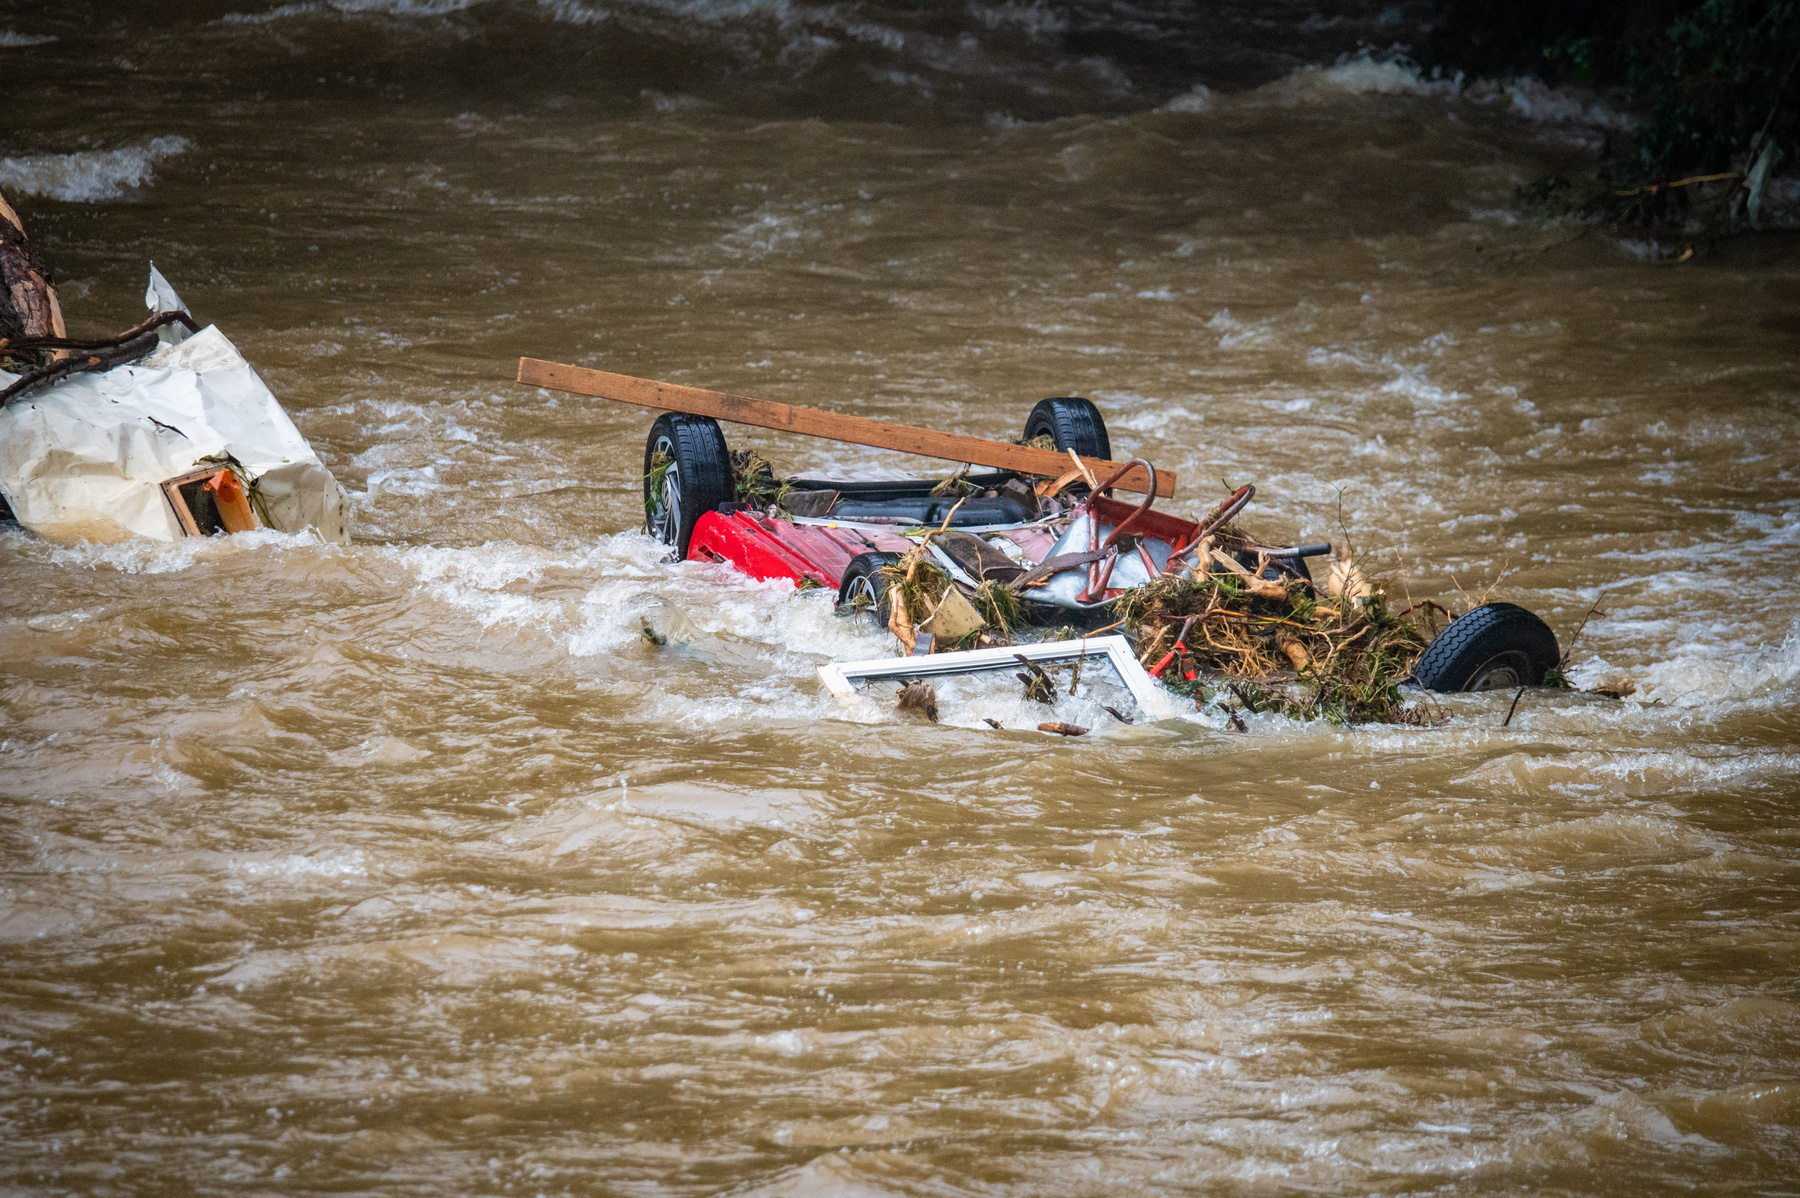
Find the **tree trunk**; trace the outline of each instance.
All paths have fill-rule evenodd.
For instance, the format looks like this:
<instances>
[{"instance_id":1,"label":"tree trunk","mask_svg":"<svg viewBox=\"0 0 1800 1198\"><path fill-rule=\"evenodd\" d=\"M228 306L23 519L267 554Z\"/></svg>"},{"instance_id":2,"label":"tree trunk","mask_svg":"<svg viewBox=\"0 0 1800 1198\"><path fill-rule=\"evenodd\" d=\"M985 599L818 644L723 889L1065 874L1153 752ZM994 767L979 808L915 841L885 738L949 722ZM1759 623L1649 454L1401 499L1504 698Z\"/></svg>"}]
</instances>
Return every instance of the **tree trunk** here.
<instances>
[{"instance_id":1,"label":"tree trunk","mask_svg":"<svg viewBox=\"0 0 1800 1198\"><path fill-rule=\"evenodd\" d=\"M0 194L0 338L53 336L66 337L66 331L48 260L27 238L20 218Z\"/></svg>"}]
</instances>

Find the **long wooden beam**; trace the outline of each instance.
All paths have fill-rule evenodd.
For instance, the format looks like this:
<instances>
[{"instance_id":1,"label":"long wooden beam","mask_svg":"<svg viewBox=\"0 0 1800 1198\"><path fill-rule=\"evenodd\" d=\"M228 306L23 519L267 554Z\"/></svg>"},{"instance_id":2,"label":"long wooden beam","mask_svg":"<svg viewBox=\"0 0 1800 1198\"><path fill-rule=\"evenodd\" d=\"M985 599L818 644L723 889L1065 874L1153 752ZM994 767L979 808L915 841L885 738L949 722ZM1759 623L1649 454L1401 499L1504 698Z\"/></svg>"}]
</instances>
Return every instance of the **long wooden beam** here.
<instances>
[{"instance_id":1,"label":"long wooden beam","mask_svg":"<svg viewBox=\"0 0 1800 1198\"><path fill-rule=\"evenodd\" d=\"M951 461L1058 478L1072 465L1066 453L937 431L523 357L518 369L518 383L658 409L678 412ZM1148 474L1138 465L1113 485L1143 494L1151 486ZM1123 464L1102 459L1084 458L1097 478L1106 478ZM1156 495L1173 496L1176 479L1172 472L1157 470Z\"/></svg>"}]
</instances>

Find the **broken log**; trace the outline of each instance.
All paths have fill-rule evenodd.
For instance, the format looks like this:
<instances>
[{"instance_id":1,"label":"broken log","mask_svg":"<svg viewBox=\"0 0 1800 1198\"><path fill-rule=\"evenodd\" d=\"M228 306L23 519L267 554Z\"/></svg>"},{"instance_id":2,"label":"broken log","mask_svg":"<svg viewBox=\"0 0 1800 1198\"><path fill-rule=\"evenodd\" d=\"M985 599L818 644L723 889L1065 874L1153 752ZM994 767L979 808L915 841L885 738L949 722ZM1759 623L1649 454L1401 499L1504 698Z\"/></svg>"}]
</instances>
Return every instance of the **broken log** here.
<instances>
[{"instance_id":1,"label":"broken log","mask_svg":"<svg viewBox=\"0 0 1800 1198\"><path fill-rule=\"evenodd\" d=\"M1068 468L1068 458L1055 451L892 423L522 357L516 379L519 383L656 409L710 417L715 419L1050 478L1060 478ZM1154 482L1143 467L1133 467L1113 484L1120 489L1142 493L1153 484L1159 497L1173 497L1176 480L1171 473L1157 470ZM1079 460L1101 478L1123 468L1125 464L1091 458Z\"/></svg>"},{"instance_id":2,"label":"broken log","mask_svg":"<svg viewBox=\"0 0 1800 1198\"><path fill-rule=\"evenodd\" d=\"M29 241L20 218L0 194L0 357L9 356L3 342L20 337L67 337L66 329L54 286L51 268L41 251ZM50 357L59 359L67 354L57 350Z\"/></svg>"}]
</instances>

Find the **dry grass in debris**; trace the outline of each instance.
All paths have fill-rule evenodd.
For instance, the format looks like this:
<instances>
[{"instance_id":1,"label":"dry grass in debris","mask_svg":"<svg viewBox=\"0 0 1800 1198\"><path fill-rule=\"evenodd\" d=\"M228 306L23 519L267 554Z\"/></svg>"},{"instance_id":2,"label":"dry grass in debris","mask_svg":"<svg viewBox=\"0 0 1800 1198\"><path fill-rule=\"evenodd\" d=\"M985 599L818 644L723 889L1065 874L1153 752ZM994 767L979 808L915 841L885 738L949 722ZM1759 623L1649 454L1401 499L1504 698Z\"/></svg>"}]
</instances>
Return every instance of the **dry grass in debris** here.
<instances>
[{"instance_id":1,"label":"dry grass in debris","mask_svg":"<svg viewBox=\"0 0 1800 1198\"><path fill-rule=\"evenodd\" d=\"M1426 718L1403 700L1398 688L1431 639L1413 620L1394 613L1379 593L1362 599L1313 593L1301 580L1289 580L1280 597L1251 594L1243 580L1234 574L1214 574L1193 579L1166 577L1127 593L1114 604L1147 669L1175 651L1160 677L1172 689L1198 698L1232 696L1252 711L1274 711L1298 718L1323 718L1336 723L1390 722L1419 723Z\"/></svg>"}]
</instances>

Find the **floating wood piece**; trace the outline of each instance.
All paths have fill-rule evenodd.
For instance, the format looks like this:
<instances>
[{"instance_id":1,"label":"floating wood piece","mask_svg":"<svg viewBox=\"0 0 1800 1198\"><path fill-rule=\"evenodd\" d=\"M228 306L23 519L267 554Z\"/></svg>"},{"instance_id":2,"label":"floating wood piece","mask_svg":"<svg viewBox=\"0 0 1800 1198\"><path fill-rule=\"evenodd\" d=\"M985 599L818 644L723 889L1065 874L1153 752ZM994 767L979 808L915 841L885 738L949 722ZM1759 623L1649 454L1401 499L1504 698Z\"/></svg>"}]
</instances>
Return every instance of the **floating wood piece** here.
<instances>
[{"instance_id":1,"label":"floating wood piece","mask_svg":"<svg viewBox=\"0 0 1800 1198\"><path fill-rule=\"evenodd\" d=\"M915 427L522 357L517 376L520 383L662 410L673 411L923 456L1053 478L1061 477L1068 469L1068 457L1054 451ZM1150 486L1149 474L1140 467L1131 470L1113 484L1120 489L1142 493ZM1123 464L1095 458L1078 459L1095 474L1102 477L1121 468ZM1166 498L1175 494L1175 475L1166 471L1157 471L1156 494Z\"/></svg>"},{"instance_id":2,"label":"floating wood piece","mask_svg":"<svg viewBox=\"0 0 1800 1198\"><path fill-rule=\"evenodd\" d=\"M1221 550L1214 549L1210 552L1214 560L1242 579L1246 589L1251 595L1267 598L1285 598L1287 593L1286 584L1275 580L1263 579L1245 568L1229 554Z\"/></svg>"},{"instance_id":3,"label":"floating wood piece","mask_svg":"<svg viewBox=\"0 0 1800 1198\"><path fill-rule=\"evenodd\" d=\"M1310 664L1310 657L1305 648L1297 642L1292 640L1284 640L1279 643L1279 647L1289 660L1297 673L1305 671Z\"/></svg>"},{"instance_id":4,"label":"floating wood piece","mask_svg":"<svg viewBox=\"0 0 1800 1198\"><path fill-rule=\"evenodd\" d=\"M1076 725L1060 722L1048 722L1037 725L1039 731L1054 734L1071 737L1086 735L1090 729Z\"/></svg>"},{"instance_id":5,"label":"floating wood piece","mask_svg":"<svg viewBox=\"0 0 1800 1198\"><path fill-rule=\"evenodd\" d=\"M900 587L896 584L889 588L890 617L887 626L905 648L909 656L916 650L917 636Z\"/></svg>"}]
</instances>

